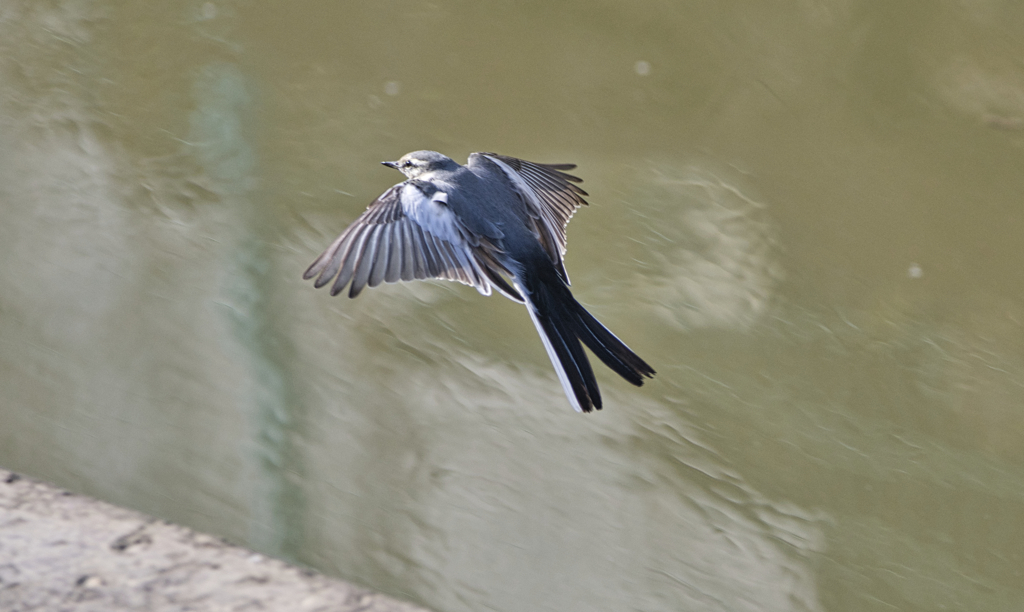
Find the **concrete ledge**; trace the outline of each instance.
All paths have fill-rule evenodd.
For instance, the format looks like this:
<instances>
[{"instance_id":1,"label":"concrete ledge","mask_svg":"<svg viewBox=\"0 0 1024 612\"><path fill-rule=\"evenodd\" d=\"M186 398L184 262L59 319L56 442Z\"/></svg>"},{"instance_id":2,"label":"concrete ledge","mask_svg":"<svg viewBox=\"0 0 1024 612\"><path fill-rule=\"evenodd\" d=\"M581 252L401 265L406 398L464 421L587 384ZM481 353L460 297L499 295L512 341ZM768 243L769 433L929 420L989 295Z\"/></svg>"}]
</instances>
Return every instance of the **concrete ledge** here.
<instances>
[{"instance_id":1,"label":"concrete ledge","mask_svg":"<svg viewBox=\"0 0 1024 612\"><path fill-rule=\"evenodd\" d=\"M214 537L81 496L0 469L0 610L7 612L51 611L74 612L152 611L156 612L259 611L270 610L316 612L421 612L425 610L226 543Z\"/></svg>"}]
</instances>

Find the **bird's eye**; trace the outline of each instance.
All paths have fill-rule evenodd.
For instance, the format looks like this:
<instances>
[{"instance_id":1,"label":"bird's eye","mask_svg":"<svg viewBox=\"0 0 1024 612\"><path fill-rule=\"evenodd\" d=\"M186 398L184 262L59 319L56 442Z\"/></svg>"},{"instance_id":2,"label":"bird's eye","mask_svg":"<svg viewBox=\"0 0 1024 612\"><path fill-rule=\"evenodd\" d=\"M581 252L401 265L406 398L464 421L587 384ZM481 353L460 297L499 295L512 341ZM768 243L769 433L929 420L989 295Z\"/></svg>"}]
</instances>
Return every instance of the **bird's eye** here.
<instances>
[{"instance_id":1,"label":"bird's eye","mask_svg":"<svg viewBox=\"0 0 1024 612\"><path fill-rule=\"evenodd\" d=\"M403 163L403 167L409 167L413 165L412 161L408 160L407 160Z\"/></svg>"}]
</instances>

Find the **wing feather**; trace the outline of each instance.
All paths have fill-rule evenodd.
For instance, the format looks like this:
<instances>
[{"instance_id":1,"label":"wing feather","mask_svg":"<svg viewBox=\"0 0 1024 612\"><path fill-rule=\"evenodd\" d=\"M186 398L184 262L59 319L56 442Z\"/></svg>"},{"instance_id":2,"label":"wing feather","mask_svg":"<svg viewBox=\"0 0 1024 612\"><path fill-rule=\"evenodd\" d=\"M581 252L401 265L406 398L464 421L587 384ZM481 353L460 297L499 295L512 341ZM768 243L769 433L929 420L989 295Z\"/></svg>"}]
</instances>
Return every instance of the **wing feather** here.
<instances>
[{"instance_id":1,"label":"wing feather","mask_svg":"<svg viewBox=\"0 0 1024 612\"><path fill-rule=\"evenodd\" d=\"M446 278L431 272L429 265L429 241L438 239L418 225L410 224L410 230L418 249L418 255L415 259L414 264L414 277L418 279L435 278Z\"/></svg>"},{"instance_id":2,"label":"wing feather","mask_svg":"<svg viewBox=\"0 0 1024 612\"><path fill-rule=\"evenodd\" d=\"M392 225L387 225L379 226L378 235L378 242L372 265L367 283L368 287L375 287L383 282L388 268L390 255L390 240Z\"/></svg>"},{"instance_id":3,"label":"wing feather","mask_svg":"<svg viewBox=\"0 0 1024 612\"><path fill-rule=\"evenodd\" d=\"M368 282L370 271L375 259L381 225L374 226L369 226L366 232L367 236L357 256L357 260L354 264L354 271L350 286L349 297L354 298L361 292Z\"/></svg>"},{"instance_id":4,"label":"wing feather","mask_svg":"<svg viewBox=\"0 0 1024 612\"><path fill-rule=\"evenodd\" d=\"M439 278L447 278L445 271L451 266L444 259L438 247L436 238L428 234L424 238L424 255L425 271L427 275Z\"/></svg>"},{"instance_id":5,"label":"wing feather","mask_svg":"<svg viewBox=\"0 0 1024 612\"><path fill-rule=\"evenodd\" d=\"M302 275L305 280L315 278L314 286L319 288L331 283L331 294L336 295L349 285L349 297L357 297L364 288L392 282L431 278L454 280L472 286L485 295L490 295L492 278L500 278L500 271L487 269L492 258L481 259L480 240L465 228L445 204L445 193L434 191L429 198L415 181L407 181L391 188L374 201L360 217L341 233Z\"/></svg>"},{"instance_id":6,"label":"wing feather","mask_svg":"<svg viewBox=\"0 0 1024 612\"><path fill-rule=\"evenodd\" d=\"M437 272L438 277L461 282L457 272L458 265L453 255L436 237L430 236L431 245L438 257L438 267Z\"/></svg>"},{"instance_id":7,"label":"wing feather","mask_svg":"<svg viewBox=\"0 0 1024 612\"><path fill-rule=\"evenodd\" d=\"M401 276L401 280L406 281L416 280L416 267L421 258L420 254L416 250L416 242L414 242L413 234L414 228L412 224L403 222L397 227L401 232L401 245L403 253L403 264Z\"/></svg>"},{"instance_id":8,"label":"wing feather","mask_svg":"<svg viewBox=\"0 0 1024 612\"><path fill-rule=\"evenodd\" d=\"M583 180L564 171L575 169L575 164L540 164L512 157L491 153L475 153L470 156L470 166L480 163L479 157L485 158L499 167L509 179L515 189L520 192L530 214L536 221L534 228L542 245L563 278L568 284L568 277L562 264L567 242L566 227L577 210L588 203L582 197L589 195L575 184Z\"/></svg>"},{"instance_id":9,"label":"wing feather","mask_svg":"<svg viewBox=\"0 0 1024 612\"><path fill-rule=\"evenodd\" d=\"M401 280L401 274L403 263L403 246L401 240L401 224L393 223L388 226L388 263L386 272L384 278L384 282L393 283Z\"/></svg>"},{"instance_id":10,"label":"wing feather","mask_svg":"<svg viewBox=\"0 0 1024 612\"><path fill-rule=\"evenodd\" d=\"M343 263L341 269L330 290L331 295L336 295L342 291L346 284L350 281L355 270L355 264L363 244L366 240L368 233L368 228L373 226L362 226L357 228L353 235L346 251L343 257Z\"/></svg>"}]
</instances>

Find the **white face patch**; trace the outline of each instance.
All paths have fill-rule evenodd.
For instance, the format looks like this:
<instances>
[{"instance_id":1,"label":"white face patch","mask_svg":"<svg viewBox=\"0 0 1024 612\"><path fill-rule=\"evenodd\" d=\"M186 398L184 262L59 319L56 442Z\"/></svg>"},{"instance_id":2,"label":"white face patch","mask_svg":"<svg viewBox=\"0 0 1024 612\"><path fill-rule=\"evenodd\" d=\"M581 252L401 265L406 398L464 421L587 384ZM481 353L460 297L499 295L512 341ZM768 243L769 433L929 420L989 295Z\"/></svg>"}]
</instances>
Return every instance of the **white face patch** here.
<instances>
[{"instance_id":1,"label":"white face patch","mask_svg":"<svg viewBox=\"0 0 1024 612\"><path fill-rule=\"evenodd\" d=\"M404 156L399 161L398 169L409 178L415 178L423 172L423 164L418 160L408 158Z\"/></svg>"}]
</instances>

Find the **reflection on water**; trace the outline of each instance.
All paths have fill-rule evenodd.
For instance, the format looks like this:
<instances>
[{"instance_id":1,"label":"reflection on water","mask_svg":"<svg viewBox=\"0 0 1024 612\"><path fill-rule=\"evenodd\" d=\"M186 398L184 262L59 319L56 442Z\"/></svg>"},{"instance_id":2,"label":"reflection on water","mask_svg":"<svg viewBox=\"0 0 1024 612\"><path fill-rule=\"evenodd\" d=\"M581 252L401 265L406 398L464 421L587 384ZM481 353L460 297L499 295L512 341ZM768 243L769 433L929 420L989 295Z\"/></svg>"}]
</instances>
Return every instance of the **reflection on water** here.
<instances>
[{"instance_id":1,"label":"reflection on water","mask_svg":"<svg viewBox=\"0 0 1024 612\"><path fill-rule=\"evenodd\" d=\"M677 325L687 329L702 328L748 329L760 322L771 306L771 299L784 275L778 260L775 232L764 205L744 194L742 186L728 182L707 170L691 167L681 171L664 170L637 177L635 183L644 186L635 200L649 203L645 227L652 239L647 242L662 277L649 273L637 280L635 291L642 291L660 306L661 314Z\"/></svg>"},{"instance_id":2,"label":"reflection on water","mask_svg":"<svg viewBox=\"0 0 1024 612\"><path fill-rule=\"evenodd\" d=\"M828 2L771 12L722 6L490 5L264 4L258 11L227 1L156 5L69 1L57 4L11 3L0 9L0 199L0 464L238 541L442 610L715 610L1016 609L1024 602L1024 483L1021 398L1024 388L1020 122L1024 111L1020 8L980 3L925 9ZM655 366L659 376L639 390L600 371L607 409L585 418L570 411L523 307L452 283L381 286L351 301L315 291L299 277L313 257L397 177L376 163L424 147L459 156L482 148L549 162L576 162L592 198L570 226L567 264L577 297Z\"/></svg>"},{"instance_id":3,"label":"reflection on water","mask_svg":"<svg viewBox=\"0 0 1024 612\"><path fill-rule=\"evenodd\" d=\"M221 195L221 204L229 208L236 236L224 235L235 244L229 244L222 311L230 323L230 333L237 346L232 352L248 373L248 387L239 394L239 406L252 426L251 443L241 448L251 456L248 479L254 488L249 498L250 525L247 538L256 548L294 560L303 546L300 517L305 503L301 485L291 475L302 472L293 443L297 412L302 403L293 392L285 364L287 339L276 330L279 326L273 306L274 268L268 241L277 232L261 207L265 205L257 193L258 177L255 156L247 135L253 133L252 100L244 77L234 64L214 64L204 66L198 73L195 88L195 110L190 114L189 148Z\"/></svg>"}]
</instances>

